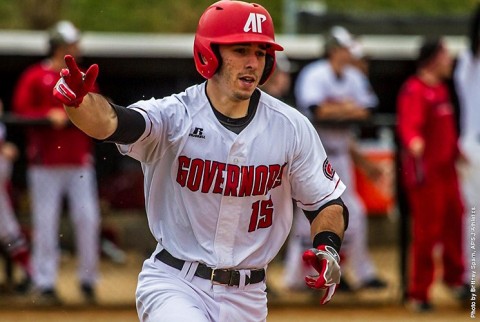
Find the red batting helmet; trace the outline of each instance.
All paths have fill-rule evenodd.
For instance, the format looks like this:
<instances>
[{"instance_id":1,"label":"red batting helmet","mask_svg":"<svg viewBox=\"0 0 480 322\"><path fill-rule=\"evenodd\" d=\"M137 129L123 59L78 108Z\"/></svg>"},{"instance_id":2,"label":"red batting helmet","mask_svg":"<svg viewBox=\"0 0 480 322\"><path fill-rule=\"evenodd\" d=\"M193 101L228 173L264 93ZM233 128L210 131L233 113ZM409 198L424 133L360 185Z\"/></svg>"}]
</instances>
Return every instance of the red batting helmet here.
<instances>
[{"instance_id":1,"label":"red batting helmet","mask_svg":"<svg viewBox=\"0 0 480 322\"><path fill-rule=\"evenodd\" d=\"M194 45L194 59L197 70L205 79L210 79L215 73L219 67L220 61L212 47L213 44L260 43L267 44L266 61L265 68L262 76L260 80L260 85L264 83L269 77L273 71L275 66L275 51L281 51L284 49L275 42L273 21L267 10L263 7L257 4L238 1L230 1L222 0L213 4L205 10L200 19L195 36Z\"/></svg>"}]
</instances>

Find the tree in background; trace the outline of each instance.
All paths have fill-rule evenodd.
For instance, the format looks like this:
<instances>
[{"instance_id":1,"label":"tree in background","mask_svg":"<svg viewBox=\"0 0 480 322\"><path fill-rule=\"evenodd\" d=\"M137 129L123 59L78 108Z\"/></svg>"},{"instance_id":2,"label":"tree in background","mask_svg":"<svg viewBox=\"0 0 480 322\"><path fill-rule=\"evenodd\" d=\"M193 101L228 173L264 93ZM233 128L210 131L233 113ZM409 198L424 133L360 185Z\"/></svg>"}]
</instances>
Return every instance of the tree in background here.
<instances>
[{"instance_id":1,"label":"tree in background","mask_svg":"<svg viewBox=\"0 0 480 322\"><path fill-rule=\"evenodd\" d=\"M63 6L64 2L63 0L20 0L16 3L19 6L20 12L24 21L25 25L28 29L41 30L47 29L60 19Z\"/></svg>"}]
</instances>

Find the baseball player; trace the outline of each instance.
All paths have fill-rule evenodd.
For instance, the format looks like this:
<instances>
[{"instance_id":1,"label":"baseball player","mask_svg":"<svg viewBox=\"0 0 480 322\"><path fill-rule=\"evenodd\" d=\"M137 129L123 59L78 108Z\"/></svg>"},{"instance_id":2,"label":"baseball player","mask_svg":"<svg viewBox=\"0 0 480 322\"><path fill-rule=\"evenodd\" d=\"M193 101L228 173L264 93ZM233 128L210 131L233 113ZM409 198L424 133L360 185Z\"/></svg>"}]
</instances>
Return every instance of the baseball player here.
<instances>
[{"instance_id":1,"label":"baseball player","mask_svg":"<svg viewBox=\"0 0 480 322\"><path fill-rule=\"evenodd\" d=\"M266 321L267 312L265 285L267 264L274 258L286 239L292 222L292 198L311 220L312 246L303 253L304 260L322 273L305 277L306 283L314 289L325 289L324 304L330 300L340 279L338 252L347 223L347 213L340 196L346 188L330 165L317 134L306 118L289 106L259 90L257 86L265 82L275 67L275 52L284 49L275 42L273 22L267 10L260 5L236 1L220 1L209 6L200 18L194 41L194 59L197 70L208 81L188 88L184 92L167 97L137 102L127 108L111 104L102 96L89 92L98 72L98 66L93 64L84 75L79 71L73 58L65 56L68 69L62 71L62 78L55 87L54 95L65 104L65 108L72 122L92 137L117 143L119 151L140 161L144 174L146 209L150 229L159 244L150 258L145 261L138 281L136 300L139 319L146 321Z\"/></svg>"},{"instance_id":2,"label":"baseball player","mask_svg":"<svg viewBox=\"0 0 480 322\"><path fill-rule=\"evenodd\" d=\"M438 246L442 247L443 282L453 289L462 288L463 282L464 262L462 244L462 222L463 208L455 165L456 160L459 156L455 120L448 87L445 81L452 73L452 59L442 39L425 40L421 47L417 61L417 72L407 79L400 90L397 101L398 124L397 128L401 144L402 170L402 178L409 204L412 220L412 252L411 275L408 287L409 306L416 311L429 311L433 308L429 292L433 282L435 270L434 249Z\"/></svg>"},{"instance_id":3,"label":"baseball player","mask_svg":"<svg viewBox=\"0 0 480 322\"><path fill-rule=\"evenodd\" d=\"M352 35L344 28L340 26L335 26L330 31L326 38L325 48L326 58L315 61L304 67L298 76L295 87L295 94L298 109L302 111L312 121L329 121L362 120L368 117L371 109L377 105L378 101L363 73L351 65L352 59L350 48L353 43ZM332 126L320 125L316 126L317 131L325 147L331 163L342 178L348 188L342 197L349 208L350 214L349 230L345 237L344 255L356 280L356 288L382 288L386 286L385 282L378 277L374 266L368 251L367 234L367 221L364 204L356 192L355 188L351 151L353 136L351 127L336 124ZM350 291L350 286L343 280L341 286ZM301 242L302 238L295 238L290 241L296 243ZM297 227L305 227L305 223L298 222Z\"/></svg>"},{"instance_id":4,"label":"baseball player","mask_svg":"<svg viewBox=\"0 0 480 322\"><path fill-rule=\"evenodd\" d=\"M454 73L454 82L460 105L460 137L459 142L460 148L467 162L460 163L459 171L462 191L465 203L465 225L464 229L465 235L464 249L465 261L466 265L471 264L475 256L475 251L480 249L480 224L477 220L477 214L480 210L480 200L479 196L480 186L480 110L479 106L480 98L480 93L478 89L480 85L480 3L473 15L470 28L470 47L459 55ZM467 285L480 281L475 268L473 271L469 270L465 270L464 281ZM471 295L470 286L464 289L463 296L470 299Z\"/></svg>"},{"instance_id":5,"label":"baseball player","mask_svg":"<svg viewBox=\"0 0 480 322\"><path fill-rule=\"evenodd\" d=\"M50 30L50 51L48 58L30 67L21 75L13 96L13 110L16 114L30 118L47 118L52 122L52 127L40 126L33 126L27 129L27 158L29 163L27 176L32 204L33 227L32 260L34 285L38 292L38 303L51 304L59 304L59 299L55 290L59 257L58 233L63 196L68 197L69 212L75 233L75 241L79 258L78 276L82 293L88 301L94 300L94 288L97 278L99 250L99 232L100 216L95 173L92 154L92 140L74 126L69 126L67 116L61 103L52 96L52 90L59 77L60 70L64 67L64 54L78 55L79 47L80 33L70 22L61 21Z\"/></svg>"},{"instance_id":6,"label":"baseball player","mask_svg":"<svg viewBox=\"0 0 480 322\"><path fill-rule=\"evenodd\" d=\"M21 291L26 291L29 286L31 278L30 251L28 242L15 216L7 188L10 180L13 161L18 157L18 148L12 143L6 141L6 128L3 123L0 123L0 244L13 261L20 266L23 272L24 278L21 285ZM0 101L0 113L1 115L2 106Z\"/></svg>"}]
</instances>

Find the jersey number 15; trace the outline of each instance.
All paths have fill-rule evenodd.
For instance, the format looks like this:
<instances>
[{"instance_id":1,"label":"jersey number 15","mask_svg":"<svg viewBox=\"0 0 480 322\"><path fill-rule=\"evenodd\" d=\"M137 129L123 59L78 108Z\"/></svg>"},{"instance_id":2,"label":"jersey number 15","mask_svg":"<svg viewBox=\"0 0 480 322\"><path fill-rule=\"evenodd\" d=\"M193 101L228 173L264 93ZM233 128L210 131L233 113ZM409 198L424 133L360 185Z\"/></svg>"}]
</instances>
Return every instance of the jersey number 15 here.
<instances>
[{"instance_id":1,"label":"jersey number 15","mask_svg":"<svg viewBox=\"0 0 480 322\"><path fill-rule=\"evenodd\" d=\"M274 211L273 204L271 198L267 200L261 200L257 201L252 204L252 212L248 232L252 232L258 229L271 227L273 220L273 209Z\"/></svg>"}]
</instances>

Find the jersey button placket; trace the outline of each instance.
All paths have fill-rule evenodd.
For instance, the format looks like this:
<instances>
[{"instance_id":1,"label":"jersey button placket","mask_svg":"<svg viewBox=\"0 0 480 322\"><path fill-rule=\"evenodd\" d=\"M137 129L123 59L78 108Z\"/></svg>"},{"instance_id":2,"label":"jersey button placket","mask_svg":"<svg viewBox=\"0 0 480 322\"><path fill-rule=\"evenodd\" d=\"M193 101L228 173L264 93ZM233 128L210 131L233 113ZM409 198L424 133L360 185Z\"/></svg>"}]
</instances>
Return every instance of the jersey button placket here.
<instances>
[{"instance_id":1,"label":"jersey button placket","mask_svg":"<svg viewBox=\"0 0 480 322\"><path fill-rule=\"evenodd\" d=\"M219 265L229 266L234 264L234 252L236 232L239 226L239 222L241 215L241 198L233 196L227 196L223 195L220 210L219 221L217 225L217 232L215 240L215 248L217 252L219 260ZM230 155L227 160L229 164L238 166L244 162L245 159L235 154L236 146L234 143L230 152ZM223 186L225 187L228 174L225 172L224 182Z\"/></svg>"}]
</instances>

